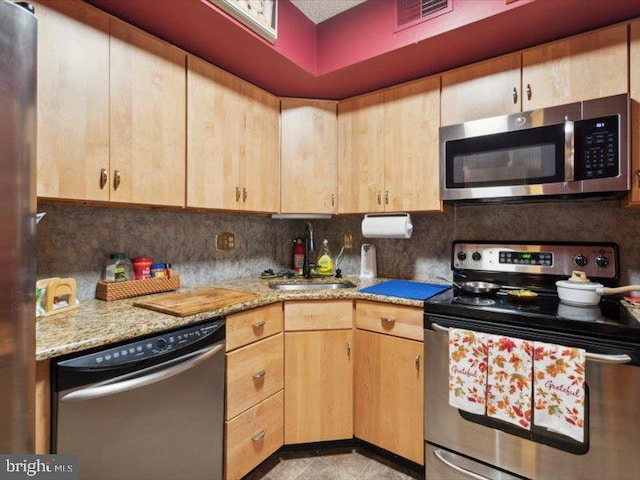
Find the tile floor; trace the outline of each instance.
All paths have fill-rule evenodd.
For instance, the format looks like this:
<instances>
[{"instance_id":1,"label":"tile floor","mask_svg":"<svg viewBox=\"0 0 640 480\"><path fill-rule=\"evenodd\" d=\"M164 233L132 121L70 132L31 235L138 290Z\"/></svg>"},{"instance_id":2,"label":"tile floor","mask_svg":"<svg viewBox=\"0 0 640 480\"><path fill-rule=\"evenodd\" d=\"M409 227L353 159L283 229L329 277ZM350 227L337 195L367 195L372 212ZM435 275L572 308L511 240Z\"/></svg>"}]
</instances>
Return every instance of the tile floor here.
<instances>
[{"instance_id":1,"label":"tile floor","mask_svg":"<svg viewBox=\"0 0 640 480\"><path fill-rule=\"evenodd\" d=\"M384 458L360 447L334 447L320 449L296 451L281 451L273 455L246 476L244 480L423 480L423 475L418 472Z\"/></svg>"}]
</instances>

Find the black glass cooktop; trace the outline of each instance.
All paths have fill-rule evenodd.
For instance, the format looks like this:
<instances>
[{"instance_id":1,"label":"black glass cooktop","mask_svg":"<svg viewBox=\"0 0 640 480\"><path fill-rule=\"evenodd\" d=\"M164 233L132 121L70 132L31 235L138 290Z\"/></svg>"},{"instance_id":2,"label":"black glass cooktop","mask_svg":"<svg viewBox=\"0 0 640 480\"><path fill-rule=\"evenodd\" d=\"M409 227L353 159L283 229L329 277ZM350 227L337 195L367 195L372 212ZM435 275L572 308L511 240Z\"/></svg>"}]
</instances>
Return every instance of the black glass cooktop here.
<instances>
[{"instance_id":1,"label":"black glass cooktop","mask_svg":"<svg viewBox=\"0 0 640 480\"><path fill-rule=\"evenodd\" d=\"M510 324L539 329L552 330L578 334L595 335L625 341L640 341L640 322L625 309L616 298L603 298L598 306L586 307L568 305L561 303L555 294L539 294L533 302L515 302L503 291L491 296L460 295L455 289L450 289L424 302L424 310L426 314L437 314L465 319L495 322L501 324Z\"/></svg>"}]
</instances>

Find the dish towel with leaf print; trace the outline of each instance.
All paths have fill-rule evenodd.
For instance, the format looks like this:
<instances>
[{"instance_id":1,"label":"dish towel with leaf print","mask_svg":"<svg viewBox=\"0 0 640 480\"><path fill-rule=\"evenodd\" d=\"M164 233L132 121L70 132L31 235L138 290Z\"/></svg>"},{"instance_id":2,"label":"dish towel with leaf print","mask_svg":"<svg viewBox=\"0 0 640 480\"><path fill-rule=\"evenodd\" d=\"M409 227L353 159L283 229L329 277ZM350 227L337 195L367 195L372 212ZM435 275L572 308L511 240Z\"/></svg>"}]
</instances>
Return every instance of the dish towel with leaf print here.
<instances>
[{"instance_id":1,"label":"dish towel with leaf print","mask_svg":"<svg viewBox=\"0 0 640 480\"><path fill-rule=\"evenodd\" d=\"M454 407L475 414L485 414L486 408L486 389L487 361L486 334L461 329L449 328L449 404Z\"/></svg>"},{"instance_id":2,"label":"dish towel with leaf print","mask_svg":"<svg viewBox=\"0 0 640 480\"><path fill-rule=\"evenodd\" d=\"M531 392L533 360L533 342L525 340L503 336L493 335L487 335L488 363L487 408L487 415L510 423L525 429L531 429L532 405L532 396Z\"/></svg>"},{"instance_id":3,"label":"dish towel with leaf print","mask_svg":"<svg viewBox=\"0 0 640 480\"><path fill-rule=\"evenodd\" d=\"M539 342L534 342L534 399L535 403L534 424L568 436L580 442L584 442L585 368L585 353L583 349L567 347Z\"/></svg>"}]
</instances>

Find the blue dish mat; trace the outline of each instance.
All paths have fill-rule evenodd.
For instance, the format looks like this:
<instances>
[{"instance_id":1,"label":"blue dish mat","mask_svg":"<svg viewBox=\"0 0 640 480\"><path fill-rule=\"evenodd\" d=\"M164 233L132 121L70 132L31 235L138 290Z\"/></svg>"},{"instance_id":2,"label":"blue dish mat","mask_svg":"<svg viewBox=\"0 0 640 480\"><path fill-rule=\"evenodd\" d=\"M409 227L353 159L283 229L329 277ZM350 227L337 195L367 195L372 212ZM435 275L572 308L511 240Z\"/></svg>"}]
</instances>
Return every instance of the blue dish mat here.
<instances>
[{"instance_id":1,"label":"blue dish mat","mask_svg":"<svg viewBox=\"0 0 640 480\"><path fill-rule=\"evenodd\" d=\"M451 287L447 285L426 283L401 280L390 280L378 284L360 289L359 292L417 300L425 300Z\"/></svg>"}]
</instances>

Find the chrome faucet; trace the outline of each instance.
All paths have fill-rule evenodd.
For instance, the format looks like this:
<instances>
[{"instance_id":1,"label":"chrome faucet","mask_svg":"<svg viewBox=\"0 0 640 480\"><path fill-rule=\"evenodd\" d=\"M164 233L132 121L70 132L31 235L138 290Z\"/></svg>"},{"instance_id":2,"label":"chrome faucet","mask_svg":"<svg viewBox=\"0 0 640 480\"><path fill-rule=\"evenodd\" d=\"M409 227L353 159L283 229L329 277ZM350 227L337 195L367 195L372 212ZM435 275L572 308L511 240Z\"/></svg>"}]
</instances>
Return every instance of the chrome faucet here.
<instances>
[{"instance_id":1,"label":"chrome faucet","mask_svg":"<svg viewBox=\"0 0 640 480\"><path fill-rule=\"evenodd\" d=\"M312 264L314 267L315 265L310 261L311 255L315 253L314 242L313 227L311 222L306 222L304 238L305 240L304 258L303 267L303 275L306 279L311 277Z\"/></svg>"}]
</instances>

